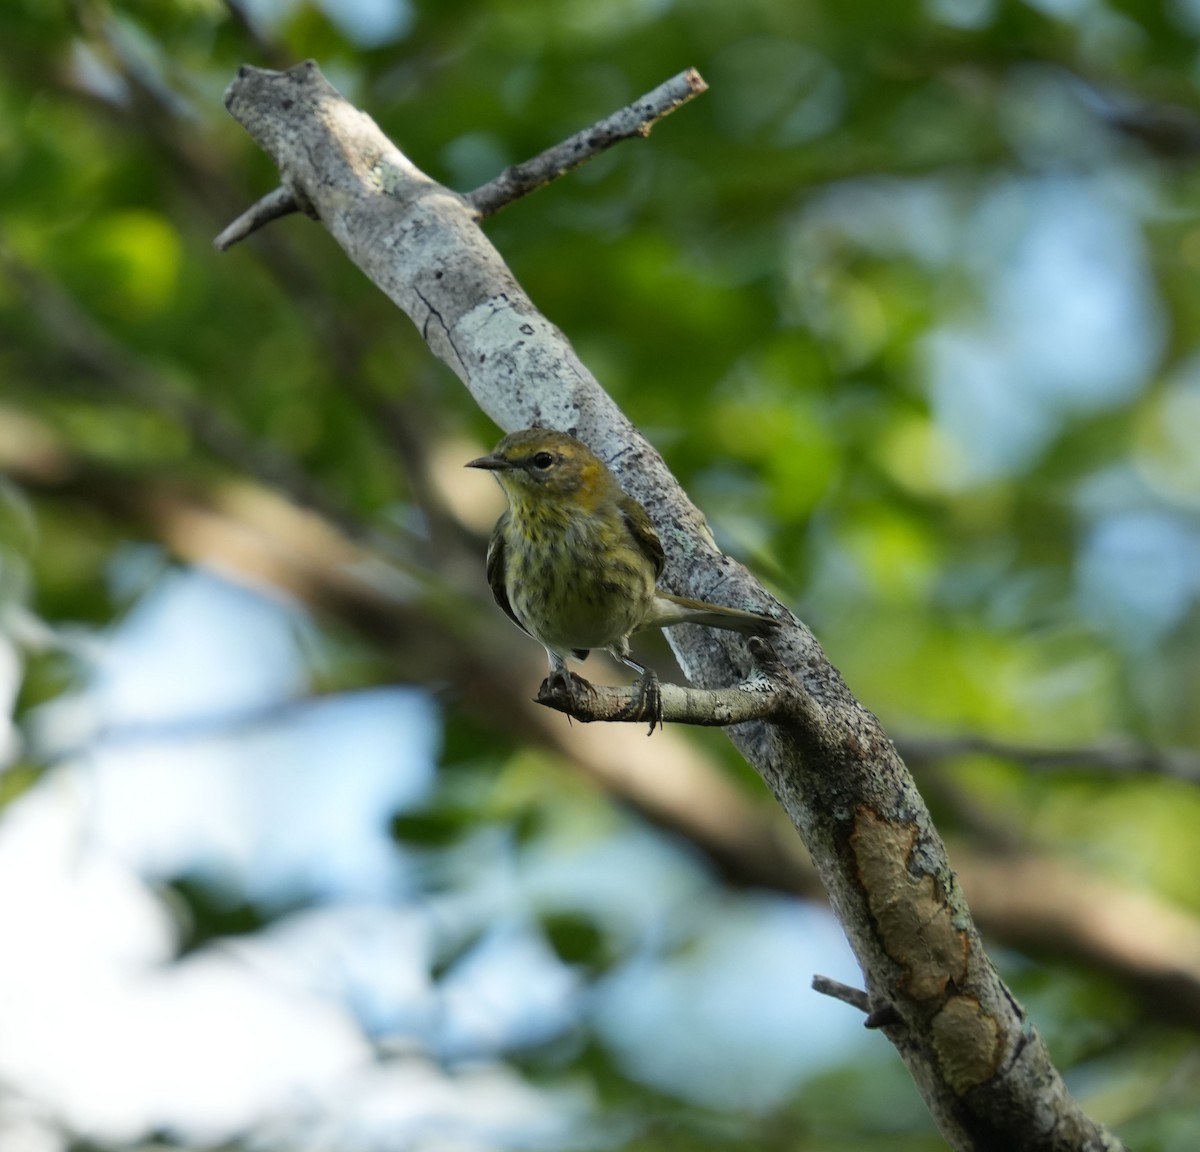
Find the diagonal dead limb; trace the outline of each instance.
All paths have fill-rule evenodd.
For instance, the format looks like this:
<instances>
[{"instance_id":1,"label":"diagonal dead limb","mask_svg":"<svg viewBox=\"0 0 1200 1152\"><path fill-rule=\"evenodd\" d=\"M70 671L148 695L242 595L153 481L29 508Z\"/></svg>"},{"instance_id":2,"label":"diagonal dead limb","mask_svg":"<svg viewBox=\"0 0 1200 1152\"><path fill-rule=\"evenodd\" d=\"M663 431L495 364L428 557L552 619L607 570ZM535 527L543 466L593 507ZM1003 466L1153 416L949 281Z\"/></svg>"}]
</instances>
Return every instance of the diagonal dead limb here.
<instances>
[{"instance_id":1,"label":"diagonal dead limb","mask_svg":"<svg viewBox=\"0 0 1200 1152\"><path fill-rule=\"evenodd\" d=\"M730 728L730 736L767 783L803 837L861 966L873 1001L893 1004L898 1023L885 1026L943 1133L955 1150L1005 1149L1032 1152L1120 1149L1120 1142L1072 1101L1045 1048L989 960L929 812L878 719L856 700L809 630L794 620L772 637L781 663L803 688L796 700L816 703L801 723L753 721ZM614 469L624 490L644 505L660 530L667 558L663 587L692 598L768 606L771 597L739 564L715 550L702 518L659 457L595 381L560 331L541 315L480 229L473 205L417 169L365 114L348 104L310 63L280 74L244 67L228 91L228 109L275 160L288 187L307 200L348 256L403 310L486 411L507 431L537 423L574 432ZM687 676L704 687L726 685L743 673L746 649L681 626L670 638Z\"/></svg>"}]
</instances>

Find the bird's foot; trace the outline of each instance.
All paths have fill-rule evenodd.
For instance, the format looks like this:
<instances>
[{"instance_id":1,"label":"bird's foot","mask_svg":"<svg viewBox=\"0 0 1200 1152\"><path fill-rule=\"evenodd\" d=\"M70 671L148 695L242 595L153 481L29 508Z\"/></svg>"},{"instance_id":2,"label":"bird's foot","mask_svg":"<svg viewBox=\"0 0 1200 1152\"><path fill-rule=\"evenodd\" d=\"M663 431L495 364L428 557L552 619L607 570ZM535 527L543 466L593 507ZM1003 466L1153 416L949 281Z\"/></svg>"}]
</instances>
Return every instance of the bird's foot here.
<instances>
[{"instance_id":1,"label":"bird's foot","mask_svg":"<svg viewBox=\"0 0 1200 1152\"><path fill-rule=\"evenodd\" d=\"M540 703L553 705L556 703L570 705L575 701L595 695L595 689L590 682L565 668L555 668L540 685L536 700Z\"/></svg>"},{"instance_id":2,"label":"bird's foot","mask_svg":"<svg viewBox=\"0 0 1200 1152\"><path fill-rule=\"evenodd\" d=\"M637 693L634 705L633 718L640 720L648 720L649 724L647 735L652 735L656 726L661 728L663 724L663 711L660 684L656 673L647 668L637 682Z\"/></svg>"},{"instance_id":3,"label":"bird's foot","mask_svg":"<svg viewBox=\"0 0 1200 1152\"><path fill-rule=\"evenodd\" d=\"M554 669L542 683L535 698L537 702L584 720L601 718L586 713L590 705L593 712L598 700L597 690L589 681L565 669ZM648 735L663 724L663 709L659 679L653 671L645 670L634 686L634 697L629 708L618 715L604 715L604 719L649 721ZM579 708L585 709L585 715L579 716Z\"/></svg>"}]
</instances>

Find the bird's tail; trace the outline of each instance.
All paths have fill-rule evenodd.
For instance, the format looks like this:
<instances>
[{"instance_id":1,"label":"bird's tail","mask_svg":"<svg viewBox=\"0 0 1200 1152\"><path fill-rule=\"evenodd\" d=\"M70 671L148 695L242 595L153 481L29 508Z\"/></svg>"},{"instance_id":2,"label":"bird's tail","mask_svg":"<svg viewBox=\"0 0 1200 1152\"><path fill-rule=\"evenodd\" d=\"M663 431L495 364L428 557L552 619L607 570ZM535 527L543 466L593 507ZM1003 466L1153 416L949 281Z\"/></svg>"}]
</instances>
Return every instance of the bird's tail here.
<instances>
[{"instance_id":1,"label":"bird's tail","mask_svg":"<svg viewBox=\"0 0 1200 1152\"><path fill-rule=\"evenodd\" d=\"M762 614L713 604L660 591L655 596L653 619L647 622L651 627L663 627L683 623L690 623L747 634L765 635L778 626L778 621Z\"/></svg>"}]
</instances>

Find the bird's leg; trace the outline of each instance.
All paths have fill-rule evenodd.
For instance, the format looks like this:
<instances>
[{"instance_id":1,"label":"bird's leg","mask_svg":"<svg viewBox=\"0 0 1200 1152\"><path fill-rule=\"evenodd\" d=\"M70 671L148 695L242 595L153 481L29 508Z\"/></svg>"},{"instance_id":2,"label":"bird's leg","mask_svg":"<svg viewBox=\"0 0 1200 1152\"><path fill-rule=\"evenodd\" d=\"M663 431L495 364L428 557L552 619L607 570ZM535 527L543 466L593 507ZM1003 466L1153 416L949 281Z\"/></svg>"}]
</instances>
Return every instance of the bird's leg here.
<instances>
[{"instance_id":1,"label":"bird's leg","mask_svg":"<svg viewBox=\"0 0 1200 1152\"><path fill-rule=\"evenodd\" d=\"M556 653L547 649L550 666L550 672L545 683L546 687L552 691L559 690L573 696L573 686L571 676L564 659Z\"/></svg>"},{"instance_id":2,"label":"bird's leg","mask_svg":"<svg viewBox=\"0 0 1200 1152\"><path fill-rule=\"evenodd\" d=\"M648 735L652 735L656 726L662 728L663 714L661 692L657 674L634 660L626 651L622 651L614 646L610 651L623 663L639 673L638 689L635 718L649 721Z\"/></svg>"}]
</instances>

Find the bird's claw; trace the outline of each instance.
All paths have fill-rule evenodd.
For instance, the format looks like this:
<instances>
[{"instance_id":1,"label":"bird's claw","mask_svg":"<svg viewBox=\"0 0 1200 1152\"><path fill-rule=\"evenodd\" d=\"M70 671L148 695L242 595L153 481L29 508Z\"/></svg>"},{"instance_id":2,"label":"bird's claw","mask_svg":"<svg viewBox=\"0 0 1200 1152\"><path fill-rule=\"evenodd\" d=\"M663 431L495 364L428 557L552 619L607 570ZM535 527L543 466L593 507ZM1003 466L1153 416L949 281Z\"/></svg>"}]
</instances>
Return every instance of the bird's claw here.
<instances>
[{"instance_id":1,"label":"bird's claw","mask_svg":"<svg viewBox=\"0 0 1200 1152\"><path fill-rule=\"evenodd\" d=\"M647 668L637 683L637 694L634 704L634 715L636 719L649 721L648 735L652 735L656 726L661 728L663 724L663 710L660 684L656 673Z\"/></svg>"},{"instance_id":2,"label":"bird's claw","mask_svg":"<svg viewBox=\"0 0 1200 1152\"><path fill-rule=\"evenodd\" d=\"M596 689L589 681L568 670L555 669L541 684L536 698L537 702L559 708L570 716L572 707L582 700L595 701ZM660 683L654 671L646 670L635 684L635 695L628 712L620 719L645 720L649 722L648 736L663 725L663 710Z\"/></svg>"},{"instance_id":3,"label":"bird's claw","mask_svg":"<svg viewBox=\"0 0 1200 1152\"><path fill-rule=\"evenodd\" d=\"M567 669L554 669L540 685L536 700L543 703L552 703L557 700L570 704L580 699L596 695L594 686L584 678Z\"/></svg>"}]
</instances>

